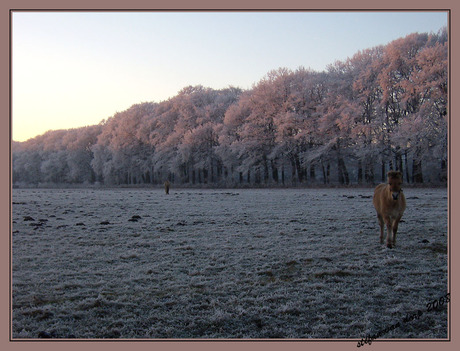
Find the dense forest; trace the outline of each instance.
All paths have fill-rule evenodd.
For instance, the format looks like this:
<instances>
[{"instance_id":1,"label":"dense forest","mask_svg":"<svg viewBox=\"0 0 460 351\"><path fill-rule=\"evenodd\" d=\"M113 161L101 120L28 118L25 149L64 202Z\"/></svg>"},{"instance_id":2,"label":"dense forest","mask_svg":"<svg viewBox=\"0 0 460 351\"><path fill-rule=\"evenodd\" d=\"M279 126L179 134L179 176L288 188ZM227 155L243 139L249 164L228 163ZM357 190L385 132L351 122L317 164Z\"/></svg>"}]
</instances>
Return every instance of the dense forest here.
<instances>
[{"instance_id":1,"label":"dense forest","mask_svg":"<svg viewBox=\"0 0 460 351\"><path fill-rule=\"evenodd\" d=\"M12 142L12 170L14 186L62 184L145 185L161 184L167 179L177 186L266 186L369 185L382 181L389 169L402 170L406 184L446 184L448 147L448 31L444 29L437 33L416 33L384 45L361 51L345 61L337 61L321 73L301 67L295 70L280 68L270 72L248 90L233 87L217 90L200 86L186 87L168 101L140 103L95 125L76 129L51 131L23 142Z\"/></svg>"}]
</instances>

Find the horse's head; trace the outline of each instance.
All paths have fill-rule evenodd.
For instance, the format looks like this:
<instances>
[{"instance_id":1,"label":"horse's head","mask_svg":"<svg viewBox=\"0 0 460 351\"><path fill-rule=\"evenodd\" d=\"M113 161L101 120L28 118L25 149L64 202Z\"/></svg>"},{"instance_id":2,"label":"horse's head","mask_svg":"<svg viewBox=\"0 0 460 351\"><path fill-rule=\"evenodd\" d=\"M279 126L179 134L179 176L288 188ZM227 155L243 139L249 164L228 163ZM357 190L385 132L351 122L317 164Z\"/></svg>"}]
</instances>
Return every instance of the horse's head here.
<instances>
[{"instance_id":1,"label":"horse's head","mask_svg":"<svg viewBox=\"0 0 460 351\"><path fill-rule=\"evenodd\" d=\"M393 200L397 201L402 190L401 186L403 182L403 180L402 173L398 171L391 171L387 173L388 178L388 182L390 191L392 195Z\"/></svg>"}]
</instances>

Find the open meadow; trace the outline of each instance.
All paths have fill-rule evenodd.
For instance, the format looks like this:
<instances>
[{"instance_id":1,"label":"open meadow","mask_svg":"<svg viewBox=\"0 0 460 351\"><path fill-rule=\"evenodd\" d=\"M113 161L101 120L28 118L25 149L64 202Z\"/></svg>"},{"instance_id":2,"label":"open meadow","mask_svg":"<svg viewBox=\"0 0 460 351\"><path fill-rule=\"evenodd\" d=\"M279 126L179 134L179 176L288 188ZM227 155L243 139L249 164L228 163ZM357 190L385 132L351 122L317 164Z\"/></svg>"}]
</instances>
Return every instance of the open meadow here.
<instances>
[{"instance_id":1,"label":"open meadow","mask_svg":"<svg viewBox=\"0 0 460 351\"><path fill-rule=\"evenodd\" d=\"M400 224L395 248L391 249L379 243L379 229L372 201L373 189L238 189L212 190L172 188L169 196L161 189L14 189L12 211L12 339L48 337L57 338L123 338L128 339L191 338L236 338L240 339L291 338L335 338L358 339L380 332L400 321L398 327L383 334L379 338L448 338L448 302L438 310L427 311L427 304L447 294L448 260L447 189L405 189L407 209ZM420 310L424 312L419 318L407 320L407 316Z\"/></svg>"}]
</instances>

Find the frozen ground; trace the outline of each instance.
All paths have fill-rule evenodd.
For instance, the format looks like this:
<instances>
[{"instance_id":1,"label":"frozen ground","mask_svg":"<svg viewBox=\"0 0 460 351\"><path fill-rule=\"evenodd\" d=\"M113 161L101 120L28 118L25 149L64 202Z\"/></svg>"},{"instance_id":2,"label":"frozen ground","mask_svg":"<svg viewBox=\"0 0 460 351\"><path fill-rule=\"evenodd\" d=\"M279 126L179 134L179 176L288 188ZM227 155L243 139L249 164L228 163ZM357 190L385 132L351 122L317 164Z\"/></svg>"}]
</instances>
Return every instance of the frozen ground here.
<instances>
[{"instance_id":1,"label":"frozen ground","mask_svg":"<svg viewBox=\"0 0 460 351\"><path fill-rule=\"evenodd\" d=\"M206 190L173 189L168 197L162 190L27 190L13 189L12 239L13 267L12 338L54 337L59 338L361 338L391 326L413 311L426 310L426 304L447 294L447 191L443 189L405 189L408 207L399 228L396 248L389 249L379 243L378 226L372 203L373 189ZM447 309L445 305L440 311L426 312L417 320L412 320L385 334L381 338L447 338Z\"/></svg>"}]
</instances>

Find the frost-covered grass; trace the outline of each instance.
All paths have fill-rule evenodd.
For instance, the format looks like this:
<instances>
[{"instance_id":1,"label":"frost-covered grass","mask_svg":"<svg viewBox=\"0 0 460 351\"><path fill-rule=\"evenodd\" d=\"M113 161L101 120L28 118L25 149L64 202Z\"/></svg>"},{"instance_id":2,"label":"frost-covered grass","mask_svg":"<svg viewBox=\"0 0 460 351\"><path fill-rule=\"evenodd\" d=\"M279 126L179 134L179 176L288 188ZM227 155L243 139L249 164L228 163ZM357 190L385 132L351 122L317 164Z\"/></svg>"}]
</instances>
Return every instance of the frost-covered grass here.
<instances>
[{"instance_id":1,"label":"frost-covered grass","mask_svg":"<svg viewBox=\"0 0 460 351\"><path fill-rule=\"evenodd\" d=\"M445 189L405 189L408 207L399 228L395 249L389 249L379 243L378 224L372 204L372 189L190 190L173 189L169 196L158 190L31 190L14 189L13 194L13 317L12 326L13 338L55 337L60 338L361 338L384 329L403 319L408 313L426 309L427 303L447 294L447 193ZM405 323L380 338L447 338L447 308L440 311L427 312L419 319Z\"/></svg>"}]
</instances>

